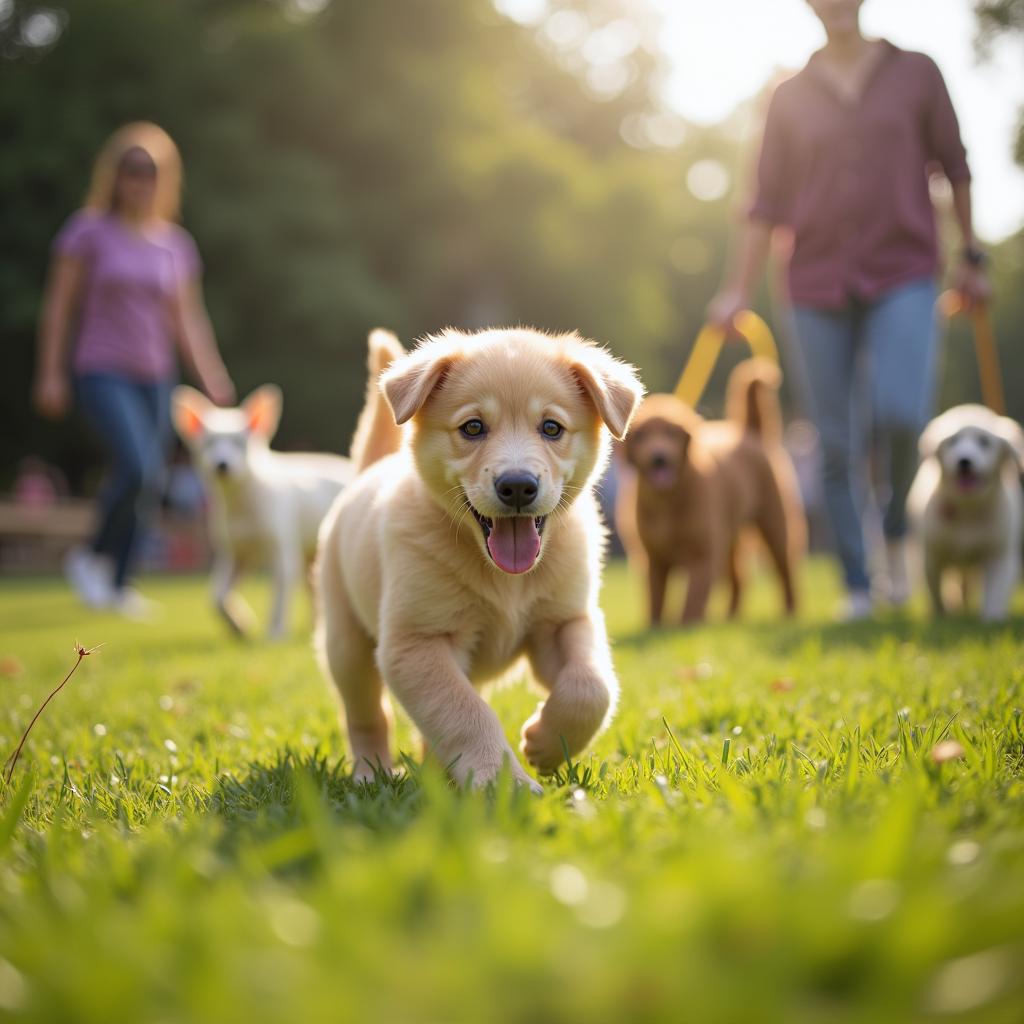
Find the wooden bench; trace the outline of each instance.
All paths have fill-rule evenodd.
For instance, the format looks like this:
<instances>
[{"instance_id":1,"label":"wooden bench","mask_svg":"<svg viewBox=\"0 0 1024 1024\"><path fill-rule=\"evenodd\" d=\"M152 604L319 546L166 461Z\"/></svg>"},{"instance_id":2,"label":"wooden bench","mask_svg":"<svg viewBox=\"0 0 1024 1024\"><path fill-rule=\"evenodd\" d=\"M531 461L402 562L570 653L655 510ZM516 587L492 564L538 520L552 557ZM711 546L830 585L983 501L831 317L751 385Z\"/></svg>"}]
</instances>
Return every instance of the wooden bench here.
<instances>
[{"instance_id":1,"label":"wooden bench","mask_svg":"<svg viewBox=\"0 0 1024 1024\"><path fill-rule=\"evenodd\" d=\"M51 505L37 506L0 499L0 572L47 572L59 569L64 555L70 547L87 540L95 524L95 502L84 499L67 499ZM186 519L171 513L160 513L153 525L149 544L143 551L144 564L149 568L174 571L195 571L205 568L208 561L208 551L202 519Z\"/></svg>"}]
</instances>

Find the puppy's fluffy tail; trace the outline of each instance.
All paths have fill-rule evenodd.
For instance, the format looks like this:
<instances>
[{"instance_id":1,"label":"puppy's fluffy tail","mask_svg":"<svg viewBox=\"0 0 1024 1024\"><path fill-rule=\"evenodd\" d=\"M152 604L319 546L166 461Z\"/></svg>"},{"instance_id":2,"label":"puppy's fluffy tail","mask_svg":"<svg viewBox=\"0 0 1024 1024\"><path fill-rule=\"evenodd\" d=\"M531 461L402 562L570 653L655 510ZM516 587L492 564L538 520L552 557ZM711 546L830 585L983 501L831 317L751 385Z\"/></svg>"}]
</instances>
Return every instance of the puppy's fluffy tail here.
<instances>
[{"instance_id":1,"label":"puppy's fluffy tail","mask_svg":"<svg viewBox=\"0 0 1024 1024\"><path fill-rule=\"evenodd\" d=\"M405 354L405 350L392 332L380 328L372 330L368 339L368 379L365 403L358 420L350 451L350 457L357 473L384 457L398 450L401 444L402 428L395 423L392 413L379 387L379 377L393 360Z\"/></svg>"},{"instance_id":2,"label":"puppy's fluffy tail","mask_svg":"<svg viewBox=\"0 0 1024 1024\"><path fill-rule=\"evenodd\" d=\"M766 359L754 358L741 362L731 373L728 383L726 401L727 418L736 423L745 430L759 435L766 443L773 444L782 443L782 421L781 410L777 394L781 379L781 372L777 365Z\"/></svg>"}]
</instances>

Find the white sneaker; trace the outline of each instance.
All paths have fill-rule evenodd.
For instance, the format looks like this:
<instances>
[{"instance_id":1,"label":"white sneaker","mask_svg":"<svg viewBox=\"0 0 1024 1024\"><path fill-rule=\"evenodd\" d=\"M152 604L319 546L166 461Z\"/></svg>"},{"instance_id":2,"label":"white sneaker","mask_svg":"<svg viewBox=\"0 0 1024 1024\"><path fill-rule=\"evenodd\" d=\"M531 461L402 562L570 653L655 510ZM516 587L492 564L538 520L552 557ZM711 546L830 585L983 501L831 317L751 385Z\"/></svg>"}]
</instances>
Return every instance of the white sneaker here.
<instances>
[{"instance_id":1,"label":"white sneaker","mask_svg":"<svg viewBox=\"0 0 1024 1024\"><path fill-rule=\"evenodd\" d=\"M115 591L110 606L124 617L137 622L152 622L159 618L162 612L162 606L157 602L147 598L133 587L125 586Z\"/></svg>"},{"instance_id":2,"label":"white sneaker","mask_svg":"<svg viewBox=\"0 0 1024 1024\"><path fill-rule=\"evenodd\" d=\"M108 607L115 599L115 591L112 580L113 574L110 560L84 547L75 547L68 552L64 561L64 570L66 578L84 604L94 608Z\"/></svg>"},{"instance_id":3,"label":"white sneaker","mask_svg":"<svg viewBox=\"0 0 1024 1024\"><path fill-rule=\"evenodd\" d=\"M874 604L870 590L853 590L849 591L841 616L842 621L849 622L861 621L870 618L874 611Z\"/></svg>"},{"instance_id":4,"label":"white sneaker","mask_svg":"<svg viewBox=\"0 0 1024 1024\"><path fill-rule=\"evenodd\" d=\"M907 561L907 544L904 538L886 541L886 549L888 572L888 601L893 607L898 608L904 607L910 599L910 588Z\"/></svg>"}]
</instances>

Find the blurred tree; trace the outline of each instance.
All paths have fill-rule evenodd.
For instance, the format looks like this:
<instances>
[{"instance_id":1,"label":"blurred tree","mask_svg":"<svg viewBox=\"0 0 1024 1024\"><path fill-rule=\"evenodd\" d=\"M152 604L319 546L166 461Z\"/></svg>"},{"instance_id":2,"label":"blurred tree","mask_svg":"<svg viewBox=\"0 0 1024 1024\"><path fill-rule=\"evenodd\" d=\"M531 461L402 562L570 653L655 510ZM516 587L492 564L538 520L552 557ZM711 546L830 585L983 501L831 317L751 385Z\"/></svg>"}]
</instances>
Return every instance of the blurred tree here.
<instances>
[{"instance_id":1,"label":"blurred tree","mask_svg":"<svg viewBox=\"0 0 1024 1024\"><path fill-rule=\"evenodd\" d=\"M0 380L0 486L8 482L18 457L31 451L61 463L79 486L94 461L84 433L35 419L28 406L36 320L52 237L83 196L95 150L124 121L147 117L164 125L180 144L185 162L184 220L203 252L208 301L227 362L242 392L268 379L282 384L286 403L279 444L344 449L362 396L366 331L377 323L394 327L406 341L449 324L468 327L519 321L553 329L577 328L638 363L651 389L671 387L698 328L724 259L742 157L732 128L696 129L664 109L657 99L662 63L653 8L628 0L551 0L536 24L517 24L484 0L374 0L176 0L174 4L125 0L0 0L0 319L8 371Z\"/></svg>"},{"instance_id":2,"label":"blurred tree","mask_svg":"<svg viewBox=\"0 0 1024 1024\"><path fill-rule=\"evenodd\" d=\"M976 42L978 50L982 55L986 54L993 38L1007 32L1024 34L1024 0L975 0L974 8L977 21L977 31ZM1024 106L1019 111L1017 130L1014 145L1014 157L1019 164L1024 165Z\"/></svg>"},{"instance_id":3,"label":"blurred tree","mask_svg":"<svg viewBox=\"0 0 1024 1024\"><path fill-rule=\"evenodd\" d=\"M183 216L203 251L209 304L227 360L243 391L269 378L280 382L287 396L281 443L343 447L362 393L364 332L376 322L393 325L407 338L451 323L470 326L509 321L582 329L643 363L679 332L668 255L683 218L678 154L628 149L617 137L622 119L652 107L640 90L598 100L527 30L475 0L412 5L393 0L369 4L182 0L174 5L115 0L11 0L0 6L0 125L7 143L0 164L6 258L0 268L0 331L13 360L4 382L0 461L4 476L27 449L74 468L89 464L87 443L80 433L36 421L27 408L35 323L51 237L80 200L95 151L107 134L123 121L143 117L163 123L180 144L188 173Z\"/></svg>"},{"instance_id":4,"label":"blurred tree","mask_svg":"<svg viewBox=\"0 0 1024 1024\"><path fill-rule=\"evenodd\" d=\"M1020 231L990 248L994 297L993 314L1009 414L1019 421L1024 421L1024 361L1021 357L1020 340L1024 333L1024 231ZM973 348L970 323L965 317L950 323L945 349L940 402L941 407L980 399L980 386ZM1004 33L1024 34L1024 0L976 0L974 7L977 20L976 44L981 55L985 55L993 39ZM1017 162L1024 165L1024 108L1022 108L1015 139L1008 140ZM955 239L955 232L951 230L947 233Z\"/></svg>"},{"instance_id":5,"label":"blurred tree","mask_svg":"<svg viewBox=\"0 0 1024 1024\"><path fill-rule=\"evenodd\" d=\"M630 147L621 140L624 125L659 114L648 87L658 59L626 20L622 2L552 8L551 15L588 11L583 40L605 31L603 52L630 64L624 77L595 87L544 29L519 25L478 0L447 0L433 4L234 0L182 0L172 5L120 0L8 0L0 5L0 128L6 141L0 171L6 257L0 265L0 332L12 360L1 384L0 476L8 477L18 455L33 450L75 470L91 465L87 438L32 418L28 404L35 324L51 238L83 195L93 155L107 134L124 121L146 117L165 125L182 148L186 170L184 217L203 254L209 305L226 358L242 392L270 378L283 385L286 398L280 443L344 448L362 394L364 334L376 323L394 326L405 339L445 326L525 321L554 329L579 328L642 364L653 386L666 386L678 370L684 340L694 334L722 249L721 202L697 203L682 183L702 144ZM671 261L680 239L694 247L682 277Z\"/></svg>"}]
</instances>

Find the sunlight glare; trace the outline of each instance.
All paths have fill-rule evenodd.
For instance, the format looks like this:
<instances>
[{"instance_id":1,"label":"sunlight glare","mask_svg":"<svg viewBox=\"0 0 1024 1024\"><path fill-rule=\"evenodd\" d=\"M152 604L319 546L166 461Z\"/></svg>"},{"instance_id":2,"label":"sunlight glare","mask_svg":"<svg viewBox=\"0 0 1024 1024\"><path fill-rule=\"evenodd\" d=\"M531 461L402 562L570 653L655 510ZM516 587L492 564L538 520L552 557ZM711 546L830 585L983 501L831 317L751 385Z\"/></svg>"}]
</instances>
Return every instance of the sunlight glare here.
<instances>
[{"instance_id":1,"label":"sunlight glare","mask_svg":"<svg viewBox=\"0 0 1024 1024\"><path fill-rule=\"evenodd\" d=\"M686 181L688 189L699 200L706 202L711 202L722 198L728 190L730 181L729 173L722 163L713 159L701 159L692 164L687 174Z\"/></svg>"},{"instance_id":2,"label":"sunlight glare","mask_svg":"<svg viewBox=\"0 0 1024 1024\"><path fill-rule=\"evenodd\" d=\"M493 5L498 12L513 20L525 25L536 25L546 16L548 9L547 0L493 0Z\"/></svg>"},{"instance_id":3,"label":"sunlight glare","mask_svg":"<svg viewBox=\"0 0 1024 1024\"><path fill-rule=\"evenodd\" d=\"M865 0L861 21L867 36L883 37L904 48L925 52L939 63L956 108L975 181L975 214L980 233L992 241L1020 228L1024 220L1024 172L1012 162L1012 144L1019 107L1024 103L1024 62L1020 61L1019 40L1010 35L995 39L990 60L980 64L973 49L974 23L971 0ZM659 43L672 68L661 93L666 103L689 121L708 125L718 123L761 94L767 82L798 70L824 41L823 31L805 0L718 0L714 5L694 0L650 0L663 17ZM760 134L761 110L749 109L736 128L752 139Z\"/></svg>"}]
</instances>

